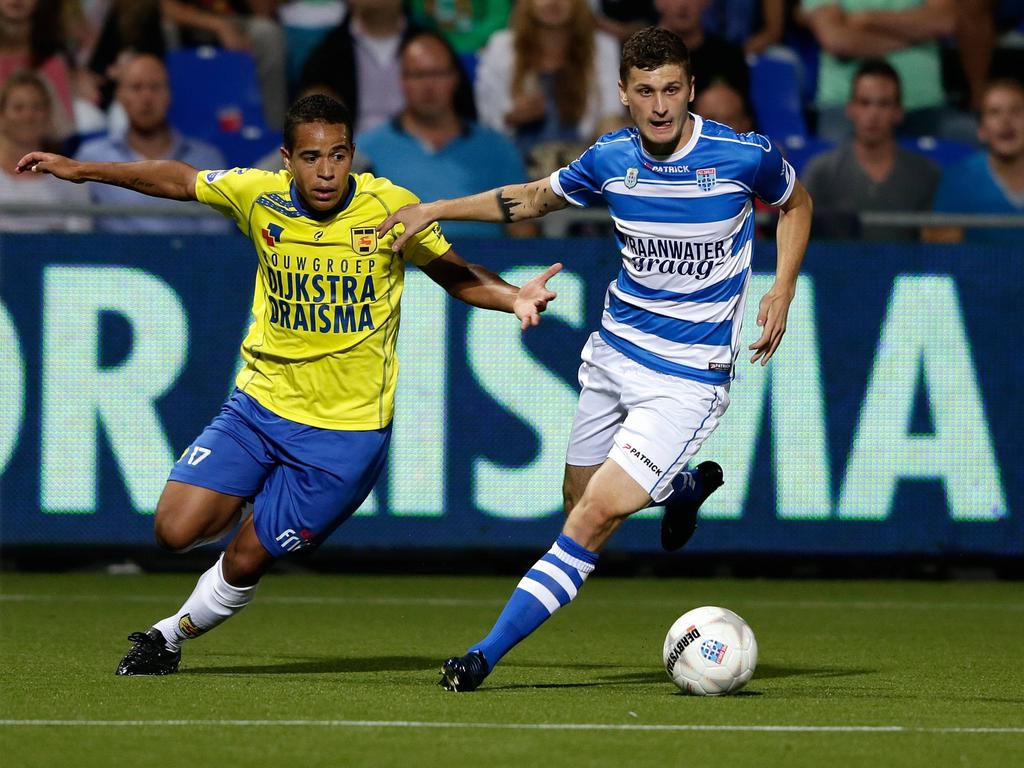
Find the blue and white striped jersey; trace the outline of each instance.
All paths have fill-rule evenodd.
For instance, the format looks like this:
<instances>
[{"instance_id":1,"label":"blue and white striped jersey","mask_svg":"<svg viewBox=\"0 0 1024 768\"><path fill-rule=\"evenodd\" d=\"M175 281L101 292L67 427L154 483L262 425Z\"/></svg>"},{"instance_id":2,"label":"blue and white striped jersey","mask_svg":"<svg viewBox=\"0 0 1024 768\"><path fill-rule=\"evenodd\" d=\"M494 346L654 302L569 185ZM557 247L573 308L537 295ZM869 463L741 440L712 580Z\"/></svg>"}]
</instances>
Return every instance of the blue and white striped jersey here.
<instances>
[{"instance_id":1,"label":"blue and white striped jersey","mask_svg":"<svg viewBox=\"0 0 1024 768\"><path fill-rule=\"evenodd\" d=\"M551 174L552 190L571 204L580 207L606 204L613 220L623 262L617 278L608 287L600 332L605 341L628 357L656 371L717 385L728 383L739 348L740 331L749 279L754 229L753 196L778 206L789 198L795 182L794 170L768 138L754 133L739 134L724 125L695 116L693 136L684 147L666 159L657 160L643 149L637 128L627 128L602 137L572 164Z\"/></svg>"}]
</instances>

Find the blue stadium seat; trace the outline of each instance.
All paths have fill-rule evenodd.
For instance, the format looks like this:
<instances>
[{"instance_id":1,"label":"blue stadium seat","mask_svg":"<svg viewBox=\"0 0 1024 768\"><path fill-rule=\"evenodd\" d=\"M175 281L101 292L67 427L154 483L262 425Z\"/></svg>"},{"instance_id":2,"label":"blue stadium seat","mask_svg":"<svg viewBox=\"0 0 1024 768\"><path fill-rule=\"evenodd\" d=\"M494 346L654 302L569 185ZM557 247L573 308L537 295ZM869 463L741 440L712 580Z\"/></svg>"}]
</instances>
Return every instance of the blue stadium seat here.
<instances>
[{"instance_id":1,"label":"blue stadium seat","mask_svg":"<svg viewBox=\"0 0 1024 768\"><path fill-rule=\"evenodd\" d=\"M319 45L327 34L331 31L331 27L305 27L285 26L287 58L287 76L290 84L297 85L300 81L304 66L308 58Z\"/></svg>"},{"instance_id":2,"label":"blue stadium seat","mask_svg":"<svg viewBox=\"0 0 1024 768\"><path fill-rule=\"evenodd\" d=\"M767 51L762 55L750 58L750 95L759 131L777 141L788 142L792 136L805 138L809 135L802 111L800 62L796 55L787 49L777 47Z\"/></svg>"},{"instance_id":3,"label":"blue stadium seat","mask_svg":"<svg viewBox=\"0 0 1024 768\"><path fill-rule=\"evenodd\" d=\"M279 135L267 128L263 115L261 98L254 60L250 54L209 47L168 51L166 62L169 72L172 97L169 120L174 127L183 134L208 141L220 148L231 165L248 165L273 148L279 141Z\"/></svg>"},{"instance_id":4,"label":"blue stadium seat","mask_svg":"<svg viewBox=\"0 0 1024 768\"><path fill-rule=\"evenodd\" d=\"M459 61L468 79L471 84L475 83L476 73L479 62L479 57L477 52L469 52L459 55Z\"/></svg>"},{"instance_id":5,"label":"blue stadium seat","mask_svg":"<svg viewBox=\"0 0 1024 768\"><path fill-rule=\"evenodd\" d=\"M930 136L906 137L900 139L900 144L910 150L928 157L943 168L950 166L977 152L978 148L966 143L950 140L941 139Z\"/></svg>"}]
</instances>

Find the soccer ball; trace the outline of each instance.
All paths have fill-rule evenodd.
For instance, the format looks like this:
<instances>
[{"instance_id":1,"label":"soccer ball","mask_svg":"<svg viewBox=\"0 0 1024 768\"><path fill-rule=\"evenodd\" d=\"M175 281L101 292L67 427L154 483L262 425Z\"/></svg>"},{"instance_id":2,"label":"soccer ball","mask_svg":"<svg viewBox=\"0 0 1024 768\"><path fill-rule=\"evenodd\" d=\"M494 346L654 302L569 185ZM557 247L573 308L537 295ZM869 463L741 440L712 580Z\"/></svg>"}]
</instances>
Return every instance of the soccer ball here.
<instances>
[{"instance_id":1,"label":"soccer ball","mask_svg":"<svg viewBox=\"0 0 1024 768\"><path fill-rule=\"evenodd\" d=\"M686 612L672 625L666 637L663 650L663 659L668 676L685 692L696 695L722 695L740 690L751 678L756 668L758 652L756 639L749 625L737 614L725 608L705 606Z\"/></svg>"}]
</instances>

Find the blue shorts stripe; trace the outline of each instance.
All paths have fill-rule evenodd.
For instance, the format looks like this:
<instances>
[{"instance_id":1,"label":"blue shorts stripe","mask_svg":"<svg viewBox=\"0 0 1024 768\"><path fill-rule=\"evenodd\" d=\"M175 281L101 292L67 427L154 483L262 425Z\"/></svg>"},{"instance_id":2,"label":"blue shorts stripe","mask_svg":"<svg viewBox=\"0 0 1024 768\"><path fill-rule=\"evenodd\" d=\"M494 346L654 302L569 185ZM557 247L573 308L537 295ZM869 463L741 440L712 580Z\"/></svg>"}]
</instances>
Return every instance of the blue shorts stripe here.
<instances>
[{"instance_id":1,"label":"blue shorts stripe","mask_svg":"<svg viewBox=\"0 0 1024 768\"><path fill-rule=\"evenodd\" d=\"M714 399L708 412L700 424L694 431L690 439L686 442L681 451L669 466L670 467L674 466L687 451L692 442L703 428L707 421L713 414L719 398L719 394L716 390ZM659 479L649 490L648 494L652 495L658 484L662 481Z\"/></svg>"}]
</instances>

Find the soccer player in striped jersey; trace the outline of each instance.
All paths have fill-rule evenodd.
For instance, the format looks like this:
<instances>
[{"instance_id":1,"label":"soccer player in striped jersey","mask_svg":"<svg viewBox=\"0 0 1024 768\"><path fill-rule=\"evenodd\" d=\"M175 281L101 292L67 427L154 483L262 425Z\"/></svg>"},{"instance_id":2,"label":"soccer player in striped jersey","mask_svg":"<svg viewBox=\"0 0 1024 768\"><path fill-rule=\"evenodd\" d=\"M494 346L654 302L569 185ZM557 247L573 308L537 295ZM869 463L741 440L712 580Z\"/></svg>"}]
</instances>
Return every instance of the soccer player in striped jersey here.
<instances>
[{"instance_id":1,"label":"soccer player in striped jersey","mask_svg":"<svg viewBox=\"0 0 1024 768\"><path fill-rule=\"evenodd\" d=\"M236 388L217 416L175 463L157 507L154 527L159 544L179 552L221 537L237 523L247 499L254 499L252 512L179 610L129 639L134 643L117 668L118 675L159 675L177 671L183 642L209 631L251 602L259 579L279 557L317 546L360 507L381 472L390 440L397 372L396 345L406 262L414 263L453 296L474 306L514 313L524 329L539 322L539 314L556 295L544 285L562 266L556 264L518 289L479 265L466 264L446 241L439 226L410 236L401 255L391 248L392 236L378 237L374 228L393 211L417 199L410 192L372 174L352 175L352 117L346 106L319 94L296 101L286 116L282 155L287 169L277 174L251 169L199 171L181 162L85 163L38 151L19 160L18 172L49 173L61 179L115 184L159 197L205 203L231 219L255 244L258 266L250 329L242 345L243 366L236 379Z\"/></svg>"},{"instance_id":2,"label":"soccer player in striped jersey","mask_svg":"<svg viewBox=\"0 0 1024 768\"><path fill-rule=\"evenodd\" d=\"M474 690L512 647L573 598L595 566L599 552L627 516L652 504L665 504L661 544L669 550L682 546L694 531L698 507L722 481L721 468L710 460L689 471L685 468L726 410L750 275L754 196L780 208L776 280L759 305L760 336L751 346L753 363L767 364L782 339L810 229L812 201L777 148L764 136L736 131L688 112L694 94L688 51L680 39L668 30L649 28L635 33L624 45L620 71L620 97L636 125L602 137L570 165L541 180L466 197L403 208L381 224L381 234L400 223L406 229L393 243L400 249L411 235L442 219L521 221L569 206L606 205L613 220L622 261L617 277L609 285L601 325L584 346L579 376L582 389L568 447L563 490L566 522L554 545L523 577L488 636L443 663L440 684L451 691Z\"/></svg>"}]
</instances>

